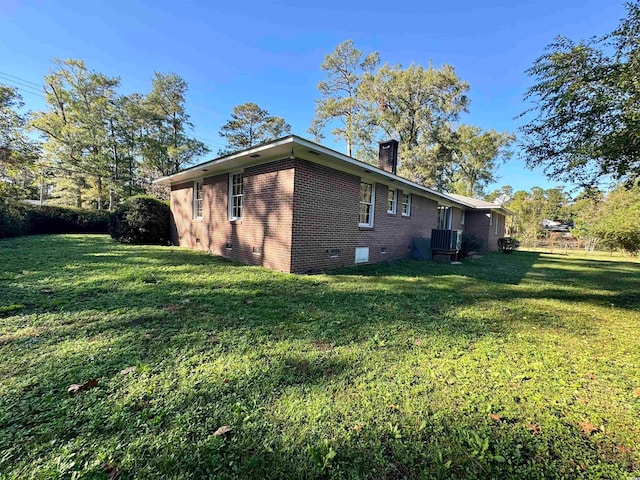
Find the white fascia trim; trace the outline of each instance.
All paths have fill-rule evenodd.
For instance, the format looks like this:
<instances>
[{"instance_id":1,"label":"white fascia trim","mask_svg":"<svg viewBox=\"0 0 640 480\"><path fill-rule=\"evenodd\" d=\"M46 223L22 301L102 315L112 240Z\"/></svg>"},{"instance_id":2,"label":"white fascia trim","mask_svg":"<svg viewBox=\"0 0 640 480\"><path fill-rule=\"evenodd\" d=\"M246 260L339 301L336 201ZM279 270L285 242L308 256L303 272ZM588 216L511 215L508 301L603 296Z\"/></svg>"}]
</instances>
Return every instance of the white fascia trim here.
<instances>
[{"instance_id":1,"label":"white fascia trim","mask_svg":"<svg viewBox=\"0 0 640 480\"><path fill-rule=\"evenodd\" d=\"M188 177L190 173L194 172L197 170L212 166L217 166L229 163L239 158L261 153L272 148L284 145L291 143L295 140L293 136L289 136L284 138L246 150L241 151L233 154L204 162L174 174L156 179L151 183L156 184L171 184L174 180L178 180L182 177ZM189 181L188 178L183 181Z\"/></svg>"}]
</instances>

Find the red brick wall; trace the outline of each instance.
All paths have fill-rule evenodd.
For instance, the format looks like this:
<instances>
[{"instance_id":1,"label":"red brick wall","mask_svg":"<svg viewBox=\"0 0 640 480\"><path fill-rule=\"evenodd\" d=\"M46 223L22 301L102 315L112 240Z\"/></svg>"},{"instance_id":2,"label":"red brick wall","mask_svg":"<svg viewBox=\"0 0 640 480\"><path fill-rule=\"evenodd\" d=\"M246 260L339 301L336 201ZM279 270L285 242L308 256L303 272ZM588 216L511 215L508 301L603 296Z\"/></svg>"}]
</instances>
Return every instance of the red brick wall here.
<instances>
[{"instance_id":1,"label":"red brick wall","mask_svg":"<svg viewBox=\"0 0 640 480\"><path fill-rule=\"evenodd\" d=\"M481 250L486 251L494 251L498 249L497 244L498 239L505 236L505 219L504 215L494 212L492 213L494 221L498 219L498 234L495 233L495 223L490 222L490 212L486 210L482 211L467 211L465 222L465 232L476 234L483 239L484 244Z\"/></svg>"},{"instance_id":2,"label":"red brick wall","mask_svg":"<svg viewBox=\"0 0 640 480\"><path fill-rule=\"evenodd\" d=\"M292 271L299 272L345 266L355 264L355 247L369 247L369 263L405 257L410 254L409 248L413 237L430 237L437 220L437 202L412 194L411 217L401 216L402 191L398 192L396 215L387 214L388 187L377 182L376 189L373 228L359 228L359 207L360 177L342 172L297 158L295 170L295 185L293 214ZM338 258L329 258L332 249L339 249ZM382 247L386 249L386 254L381 252Z\"/></svg>"},{"instance_id":3,"label":"red brick wall","mask_svg":"<svg viewBox=\"0 0 640 480\"><path fill-rule=\"evenodd\" d=\"M294 172L292 160L287 159L244 169L243 183L244 191L242 220L230 222L228 218L228 203L229 175L225 174L204 178L203 183L203 220L193 220L192 215L193 182L172 186L171 199L171 207L175 234L174 243L187 247L200 249L246 263L264 266L276 270L290 272L291 264L291 234ZM232 248L227 248L228 242Z\"/></svg>"},{"instance_id":4,"label":"red brick wall","mask_svg":"<svg viewBox=\"0 0 640 480\"><path fill-rule=\"evenodd\" d=\"M462 214L462 210L454 207L452 207L452 229L457 230L464 230L464 226L461 222Z\"/></svg>"}]
</instances>

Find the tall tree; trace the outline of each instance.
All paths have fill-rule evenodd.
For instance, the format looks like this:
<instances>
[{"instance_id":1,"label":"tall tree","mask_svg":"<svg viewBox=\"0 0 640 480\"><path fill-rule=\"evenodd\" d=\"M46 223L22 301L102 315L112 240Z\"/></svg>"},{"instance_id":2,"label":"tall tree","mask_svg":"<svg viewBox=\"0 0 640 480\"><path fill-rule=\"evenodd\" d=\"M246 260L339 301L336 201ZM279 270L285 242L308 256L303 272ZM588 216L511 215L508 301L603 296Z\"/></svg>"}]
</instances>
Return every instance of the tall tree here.
<instances>
[{"instance_id":1,"label":"tall tree","mask_svg":"<svg viewBox=\"0 0 640 480\"><path fill-rule=\"evenodd\" d=\"M221 128L219 135L226 139L227 145L225 149L220 152L225 154L241 150L281 137L290 133L291 128L282 117L271 116L267 110L260 108L256 103L248 102L234 107L231 117Z\"/></svg>"},{"instance_id":2,"label":"tall tree","mask_svg":"<svg viewBox=\"0 0 640 480\"><path fill-rule=\"evenodd\" d=\"M167 175L175 173L198 157L206 154L209 150L203 143L187 133L193 126L185 108L185 98L188 86L183 78L174 73L164 74L156 72L152 82L152 90L146 97L144 101L144 114L145 114L143 138L143 162L152 170L161 175Z\"/></svg>"},{"instance_id":3,"label":"tall tree","mask_svg":"<svg viewBox=\"0 0 640 480\"><path fill-rule=\"evenodd\" d=\"M484 190L487 185L496 181L496 169L499 163L506 161L511 155L509 147L514 140L514 136L507 133L499 133L494 130L484 131L479 127L467 125L462 125L456 130L454 143L452 147L453 153L452 171L450 176L451 182L446 190L468 196L484 196Z\"/></svg>"},{"instance_id":4,"label":"tall tree","mask_svg":"<svg viewBox=\"0 0 640 480\"><path fill-rule=\"evenodd\" d=\"M397 138L400 143L401 172L407 177L424 184L441 186L444 175L444 167L451 159L454 144L451 124L459 119L459 114L467 110L468 100L466 93L470 86L458 78L453 67L444 64L439 70L431 65L425 68L420 65L412 65L405 69L399 66L384 65L373 74L366 74L362 86L362 94L369 102L369 114L387 138Z\"/></svg>"},{"instance_id":5,"label":"tall tree","mask_svg":"<svg viewBox=\"0 0 640 480\"><path fill-rule=\"evenodd\" d=\"M627 16L614 32L593 40L576 42L564 37L558 37L535 62L527 72L535 82L526 93L525 100L531 100L533 107L522 115L534 114L533 118L521 128L523 135L523 155L530 168L542 166L549 177L588 186L595 185L608 176L625 181L632 181L640 176L640 118L637 113L640 108L640 3L636 0L627 5Z\"/></svg>"},{"instance_id":6,"label":"tall tree","mask_svg":"<svg viewBox=\"0 0 640 480\"><path fill-rule=\"evenodd\" d=\"M24 105L22 99L17 89L5 86L0 84L0 176L3 180L0 184L0 195L23 196L25 192L25 179L31 176L31 172L39 155L38 144L26 135L26 115L19 112Z\"/></svg>"},{"instance_id":7,"label":"tall tree","mask_svg":"<svg viewBox=\"0 0 640 480\"><path fill-rule=\"evenodd\" d=\"M33 118L32 125L46 135L45 150L56 163L55 167L64 173L63 181L58 184L61 190L72 189L76 206L83 206L83 192L89 191L90 201L94 202L97 208L102 208L106 190L112 187L110 183L113 159L108 152L108 135L107 131L109 120L114 113L113 101L117 98L116 89L119 85L119 79L88 70L84 62L77 60L55 60L56 69L49 75L45 77L45 97L49 108L48 112L37 112Z\"/></svg>"},{"instance_id":8,"label":"tall tree","mask_svg":"<svg viewBox=\"0 0 640 480\"><path fill-rule=\"evenodd\" d=\"M371 117L366 113L366 109L359 91L363 77L366 73L372 73L379 63L379 54L375 52L365 55L363 51L356 49L352 40L348 40L339 44L331 54L326 55L321 67L328 77L317 85L321 96L316 102L315 117L309 129L316 139L322 139L324 127L336 121L340 124L330 131L335 136L345 141L348 155L352 156L357 145L362 143L366 144L371 142Z\"/></svg>"}]
</instances>

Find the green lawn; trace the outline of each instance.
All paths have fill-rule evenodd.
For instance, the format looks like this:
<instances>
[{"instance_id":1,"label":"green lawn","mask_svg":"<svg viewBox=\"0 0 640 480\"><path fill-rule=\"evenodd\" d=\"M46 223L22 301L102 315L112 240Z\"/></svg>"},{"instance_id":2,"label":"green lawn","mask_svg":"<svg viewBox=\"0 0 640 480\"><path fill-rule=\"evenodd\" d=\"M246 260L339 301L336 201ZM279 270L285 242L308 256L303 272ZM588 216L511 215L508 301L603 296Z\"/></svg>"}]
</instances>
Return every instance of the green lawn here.
<instances>
[{"instance_id":1,"label":"green lawn","mask_svg":"<svg viewBox=\"0 0 640 480\"><path fill-rule=\"evenodd\" d=\"M276 478L472 478L631 478L640 474L640 264L629 261L523 252L489 255L457 265L407 261L349 269L329 275L295 276L237 264L197 252L174 248L121 246L104 236L36 236L0 241L0 478ZM69 385L97 379L97 387L74 394L67 393ZM231 426L229 433L215 435L220 426ZM127 376L119 372L132 365L138 368Z\"/></svg>"}]
</instances>

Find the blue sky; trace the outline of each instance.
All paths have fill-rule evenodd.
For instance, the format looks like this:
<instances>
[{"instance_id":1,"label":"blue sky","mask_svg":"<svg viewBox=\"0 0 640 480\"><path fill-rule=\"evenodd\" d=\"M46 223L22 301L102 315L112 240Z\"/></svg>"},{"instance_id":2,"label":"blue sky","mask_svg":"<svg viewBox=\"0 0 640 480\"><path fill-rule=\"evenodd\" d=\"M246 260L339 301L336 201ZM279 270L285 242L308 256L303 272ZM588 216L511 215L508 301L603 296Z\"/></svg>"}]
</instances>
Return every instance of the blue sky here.
<instances>
[{"instance_id":1,"label":"blue sky","mask_svg":"<svg viewBox=\"0 0 640 480\"><path fill-rule=\"evenodd\" d=\"M293 133L309 138L306 131L313 116L317 84L323 77L319 64L342 40L353 39L357 47L367 52L377 50L383 62L406 65L413 63L453 64L459 77L470 83L470 113L461 120L484 128L515 132L522 121L514 119L525 107L521 96L531 82L524 72L558 33L577 40L612 31L626 12L622 0L503 0L436 2L370 1L247 1L243 2L139 0L0 0L0 82L20 87L29 109L43 109L43 99L31 93L51 67L51 58L82 58L92 70L121 77L123 92L148 92L153 71L179 73L190 85L186 106L196 127L194 134L216 151L224 144L217 133L235 105L251 100L291 123ZM546 179L540 170L530 171L516 158L500 168L498 181L492 188L510 183L516 190L558 185ZM325 145L342 151L343 147L328 135Z\"/></svg>"}]
</instances>

